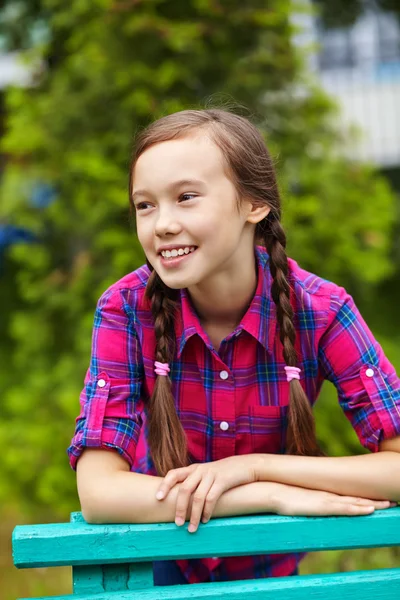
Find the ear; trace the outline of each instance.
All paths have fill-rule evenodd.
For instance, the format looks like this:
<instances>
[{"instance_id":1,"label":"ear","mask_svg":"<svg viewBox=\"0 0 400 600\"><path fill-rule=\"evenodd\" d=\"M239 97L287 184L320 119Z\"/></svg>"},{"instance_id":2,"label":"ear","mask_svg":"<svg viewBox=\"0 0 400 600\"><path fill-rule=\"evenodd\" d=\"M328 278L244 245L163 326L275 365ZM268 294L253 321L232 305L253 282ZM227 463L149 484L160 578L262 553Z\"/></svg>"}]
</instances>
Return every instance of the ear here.
<instances>
[{"instance_id":1,"label":"ear","mask_svg":"<svg viewBox=\"0 0 400 600\"><path fill-rule=\"evenodd\" d=\"M246 221L253 224L256 224L264 219L269 214L271 210L269 206L265 205L261 206L254 206L251 202L247 202L247 217Z\"/></svg>"}]
</instances>

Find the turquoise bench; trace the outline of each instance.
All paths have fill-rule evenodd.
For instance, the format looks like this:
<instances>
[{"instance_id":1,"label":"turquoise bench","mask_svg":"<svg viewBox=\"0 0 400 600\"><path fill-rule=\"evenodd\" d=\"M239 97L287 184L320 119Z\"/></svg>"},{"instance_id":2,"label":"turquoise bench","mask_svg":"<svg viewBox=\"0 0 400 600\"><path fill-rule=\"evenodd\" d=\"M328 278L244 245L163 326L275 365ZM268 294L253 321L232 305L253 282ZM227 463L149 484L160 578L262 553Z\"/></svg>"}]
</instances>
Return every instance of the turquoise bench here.
<instances>
[{"instance_id":1,"label":"turquoise bench","mask_svg":"<svg viewBox=\"0 0 400 600\"><path fill-rule=\"evenodd\" d=\"M72 566L72 596L52 596L53 600L131 600L216 599L227 593L231 600L255 599L260 600L349 600L400 600L400 568L251 580L174 586L153 586L151 561L156 560L216 556L246 555L268 553L387 547L400 545L400 506L367 516L355 517L287 517L272 515L213 519L194 534L189 534L186 528L177 528L174 523L92 525L86 523L80 513L72 513L70 523L16 526L13 533L13 557L15 566L20 568Z\"/></svg>"}]
</instances>

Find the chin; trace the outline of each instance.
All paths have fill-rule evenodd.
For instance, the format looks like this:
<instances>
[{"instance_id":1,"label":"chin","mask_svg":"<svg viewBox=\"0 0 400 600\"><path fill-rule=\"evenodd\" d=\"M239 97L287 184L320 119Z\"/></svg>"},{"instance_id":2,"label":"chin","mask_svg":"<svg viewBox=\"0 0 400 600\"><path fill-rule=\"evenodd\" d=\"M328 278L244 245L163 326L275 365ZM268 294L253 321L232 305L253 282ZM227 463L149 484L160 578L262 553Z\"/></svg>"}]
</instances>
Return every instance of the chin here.
<instances>
[{"instance_id":1,"label":"chin","mask_svg":"<svg viewBox=\"0 0 400 600\"><path fill-rule=\"evenodd\" d=\"M196 284L197 280L193 281L192 277L181 278L180 282L177 277L170 276L172 277L163 277L159 272L158 275L165 285L171 289L177 290L187 288ZM184 282L181 280L184 279Z\"/></svg>"},{"instance_id":2,"label":"chin","mask_svg":"<svg viewBox=\"0 0 400 600\"><path fill-rule=\"evenodd\" d=\"M179 290L184 288L187 286L179 285L172 285L168 283L164 282L166 286L170 288L171 289L175 290Z\"/></svg>"},{"instance_id":3,"label":"chin","mask_svg":"<svg viewBox=\"0 0 400 600\"><path fill-rule=\"evenodd\" d=\"M167 278L163 277L163 276L157 269L153 267L155 274L156 272L158 276L164 284L166 286L170 288L171 289L180 289L185 286L179 285L180 284L175 285L174 282L168 281L168 276Z\"/></svg>"}]
</instances>

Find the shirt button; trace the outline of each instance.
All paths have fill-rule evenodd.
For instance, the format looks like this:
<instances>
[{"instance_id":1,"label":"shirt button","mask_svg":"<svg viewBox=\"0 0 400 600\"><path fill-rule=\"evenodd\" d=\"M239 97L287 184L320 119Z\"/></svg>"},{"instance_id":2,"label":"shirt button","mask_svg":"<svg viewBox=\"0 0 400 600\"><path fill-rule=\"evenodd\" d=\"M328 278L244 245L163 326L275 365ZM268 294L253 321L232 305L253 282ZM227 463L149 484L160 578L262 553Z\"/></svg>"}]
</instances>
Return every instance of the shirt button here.
<instances>
[{"instance_id":1,"label":"shirt button","mask_svg":"<svg viewBox=\"0 0 400 600\"><path fill-rule=\"evenodd\" d=\"M224 380L226 380L229 376L228 372L224 370L220 372L220 378Z\"/></svg>"},{"instance_id":2,"label":"shirt button","mask_svg":"<svg viewBox=\"0 0 400 600\"><path fill-rule=\"evenodd\" d=\"M374 376L374 372L373 369L369 368L366 371L366 376L368 377L372 377Z\"/></svg>"},{"instance_id":3,"label":"shirt button","mask_svg":"<svg viewBox=\"0 0 400 600\"><path fill-rule=\"evenodd\" d=\"M229 429L229 425L226 421L222 421L220 424L220 429L224 431L227 431Z\"/></svg>"},{"instance_id":4,"label":"shirt button","mask_svg":"<svg viewBox=\"0 0 400 600\"><path fill-rule=\"evenodd\" d=\"M106 381L103 379L99 379L97 383L98 387L102 388L106 385Z\"/></svg>"}]
</instances>

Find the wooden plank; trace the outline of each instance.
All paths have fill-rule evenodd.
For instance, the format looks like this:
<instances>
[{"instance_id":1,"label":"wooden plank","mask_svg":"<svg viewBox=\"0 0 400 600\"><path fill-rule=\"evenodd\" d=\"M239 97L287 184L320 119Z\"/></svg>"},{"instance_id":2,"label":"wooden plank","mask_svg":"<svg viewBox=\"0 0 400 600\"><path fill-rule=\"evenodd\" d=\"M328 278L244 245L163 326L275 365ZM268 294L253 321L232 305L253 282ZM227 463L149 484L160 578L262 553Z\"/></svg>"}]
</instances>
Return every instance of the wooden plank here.
<instances>
[{"instance_id":1,"label":"wooden plank","mask_svg":"<svg viewBox=\"0 0 400 600\"><path fill-rule=\"evenodd\" d=\"M101 565L96 565L90 566L75 566L72 570L72 588L74 594L83 594L104 592L103 579L103 571Z\"/></svg>"},{"instance_id":2,"label":"wooden plank","mask_svg":"<svg viewBox=\"0 0 400 600\"><path fill-rule=\"evenodd\" d=\"M90 565L86 566L76 566L72 568L72 590L74 594L100 593L104 591L103 580L103 570L101 565ZM73 512L70 516L70 522L74 522L85 523L82 514L79 512Z\"/></svg>"},{"instance_id":3,"label":"wooden plank","mask_svg":"<svg viewBox=\"0 0 400 600\"><path fill-rule=\"evenodd\" d=\"M128 590L129 570L129 564L115 564L111 565L103 565L103 583L105 591L111 591Z\"/></svg>"},{"instance_id":4,"label":"wooden plank","mask_svg":"<svg viewBox=\"0 0 400 600\"><path fill-rule=\"evenodd\" d=\"M130 565L129 579L128 584L128 589L133 590L143 588L149 588L154 586L153 571L153 562L147 563L134 563Z\"/></svg>"},{"instance_id":5,"label":"wooden plank","mask_svg":"<svg viewBox=\"0 0 400 600\"><path fill-rule=\"evenodd\" d=\"M73 567L73 593L82 595L85 594L97 594L104 591L133 590L152 587L154 586L153 575L153 563L137 563L135 564L83 566Z\"/></svg>"},{"instance_id":6,"label":"wooden plank","mask_svg":"<svg viewBox=\"0 0 400 600\"><path fill-rule=\"evenodd\" d=\"M84 522L17 526L13 533L13 551L14 563L18 568L50 566L144 562L156 560L218 556L244 555L390 546L400 545L400 506L366 516L348 517L287 517L272 515L213 519L206 524L201 524L196 534L189 534L186 527L177 527L174 523L154 524L129 524L91 525Z\"/></svg>"},{"instance_id":7,"label":"wooden plank","mask_svg":"<svg viewBox=\"0 0 400 600\"><path fill-rule=\"evenodd\" d=\"M95 596L87 595L74 596L72 600L200 600L204 598L208 600L219 600L227 594L231 600L337 600L338 596L342 600L398 600L400 587L400 569L386 569L384 570L318 575L309 575L241 581L169 586L157 586L152 589L142 590L131 592L104 592ZM72 596L57 596L50 600L71 600ZM36 600L46 600L44 597Z\"/></svg>"},{"instance_id":8,"label":"wooden plank","mask_svg":"<svg viewBox=\"0 0 400 600\"><path fill-rule=\"evenodd\" d=\"M73 522L86 523L81 512L72 512L70 515L70 522Z\"/></svg>"},{"instance_id":9,"label":"wooden plank","mask_svg":"<svg viewBox=\"0 0 400 600\"><path fill-rule=\"evenodd\" d=\"M153 565L151 561L150 563L137 563L117 565L78 566L73 568L73 594L97 593L105 591L130 590L153 587L154 586L153 575ZM75 512L70 514L70 522L85 523L81 512Z\"/></svg>"}]
</instances>

